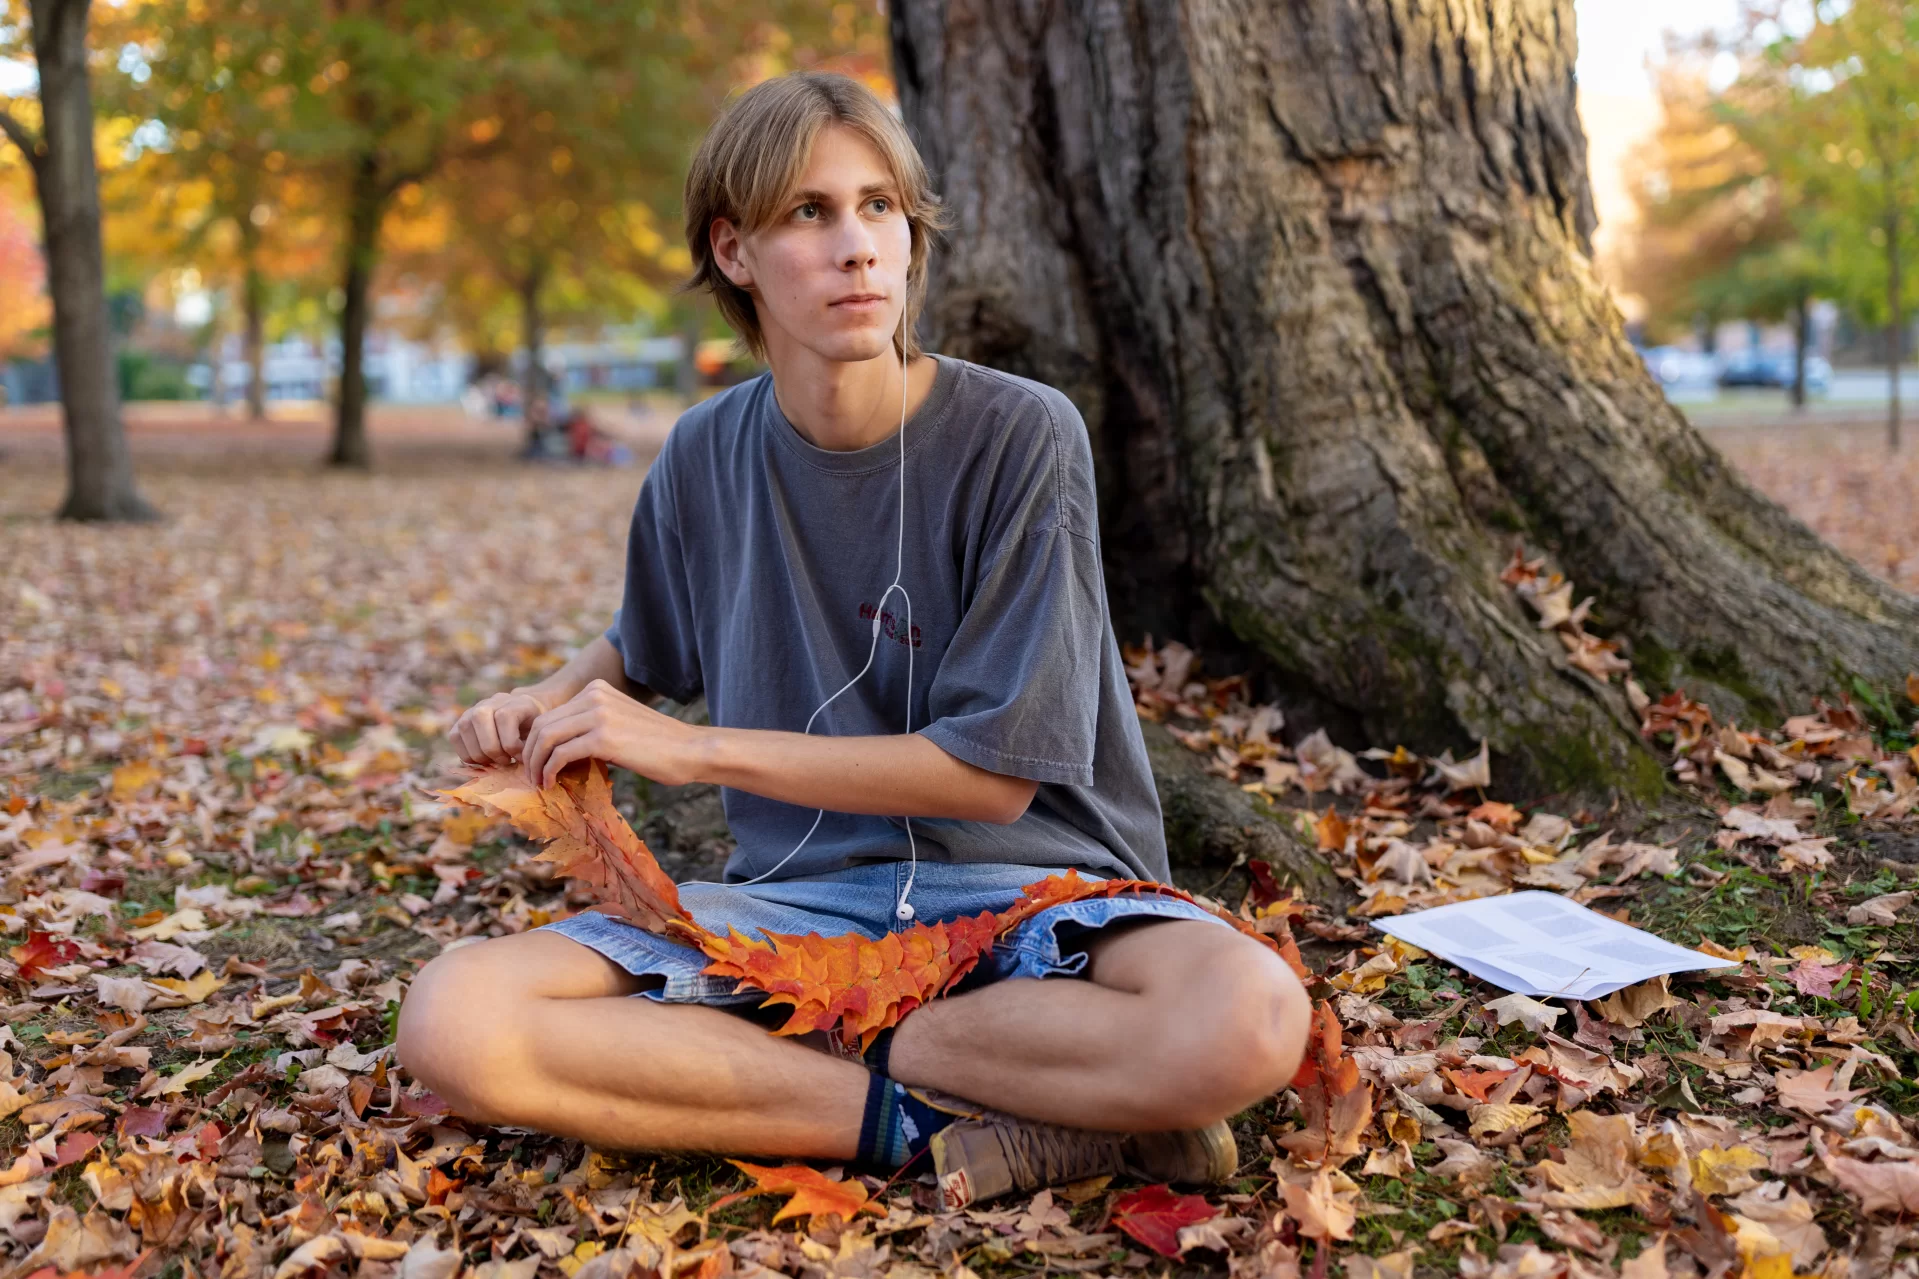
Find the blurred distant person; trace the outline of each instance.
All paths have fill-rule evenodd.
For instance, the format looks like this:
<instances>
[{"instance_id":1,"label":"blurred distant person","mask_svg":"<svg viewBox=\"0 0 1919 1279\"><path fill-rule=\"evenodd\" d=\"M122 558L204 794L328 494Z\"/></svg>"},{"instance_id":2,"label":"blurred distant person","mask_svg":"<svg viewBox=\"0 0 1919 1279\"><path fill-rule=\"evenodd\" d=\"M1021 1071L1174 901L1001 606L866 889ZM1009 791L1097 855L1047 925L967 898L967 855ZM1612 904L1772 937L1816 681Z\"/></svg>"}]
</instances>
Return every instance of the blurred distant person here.
<instances>
[{"instance_id":1,"label":"blurred distant person","mask_svg":"<svg viewBox=\"0 0 1919 1279\"><path fill-rule=\"evenodd\" d=\"M630 461L632 456L630 449L594 424L584 407L572 409L565 420L564 429L567 440L569 456L577 462L600 465L623 465Z\"/></svg>"}]
</instances>

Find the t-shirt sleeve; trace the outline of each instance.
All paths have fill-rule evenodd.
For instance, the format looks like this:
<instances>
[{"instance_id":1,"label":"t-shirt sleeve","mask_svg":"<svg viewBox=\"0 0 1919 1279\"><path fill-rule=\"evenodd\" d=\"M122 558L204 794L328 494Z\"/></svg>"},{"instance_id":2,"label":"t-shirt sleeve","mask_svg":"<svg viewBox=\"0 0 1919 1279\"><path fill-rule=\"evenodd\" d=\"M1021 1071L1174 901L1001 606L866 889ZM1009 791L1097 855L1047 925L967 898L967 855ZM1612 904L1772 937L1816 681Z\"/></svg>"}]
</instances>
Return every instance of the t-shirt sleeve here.
<instances>
[{"instance_id":1,"label":"t-shirt sleeve","mask_svg":"<svg viewBox=\"0 0 1919 1279\"><path fill-rule=\"evenodd\" d=\"M628 678L682 703L694 700L704 688L690 583L683 555L681 532L664 452L649 471L635 505L628 541L623 600L605 634L621 656Z\"/></svg>"},{"instance_id":2,"label":"t-shirt sleeve","mask_svg":"<svg viewBox=\"0 0 1919 1279\"><path fill-rule=\"evenodd\" d=\"M1104 594L1097 546L1091 539L1056 526L1023 534L1004 548L982 577L928 692L932 721L922 734L953 756L991 771L1045 783L1091 786L1100 694L1099 683L1104 637Z\"/></svg>"}]
</instances>

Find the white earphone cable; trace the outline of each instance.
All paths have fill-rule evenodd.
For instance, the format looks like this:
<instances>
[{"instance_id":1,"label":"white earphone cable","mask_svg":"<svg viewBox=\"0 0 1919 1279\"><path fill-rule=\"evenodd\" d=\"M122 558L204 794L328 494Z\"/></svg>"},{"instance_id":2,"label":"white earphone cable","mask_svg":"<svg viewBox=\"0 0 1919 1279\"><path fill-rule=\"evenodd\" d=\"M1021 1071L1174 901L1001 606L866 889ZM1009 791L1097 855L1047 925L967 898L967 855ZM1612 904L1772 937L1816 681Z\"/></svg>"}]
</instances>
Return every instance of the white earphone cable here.
<instances>
[{"instance_id":1,"label":"white earphone cable","mask_svg":"<svg viewBox=\"0 0 1919 1279\"><path fill-rule=\"evenodd\" d=\"M905 732L910 735L914 663L911 599L902 581L905 518L904 511L904 439L907 399L907 364L903 331L906 318L902 315L901 362L902 391L899 448L898 526L896 548L896 574L874 609L868 657L861 670L818 706L809 718L802 733L809 733L820 714L840 696L856 685L874 665L882 626L882 617L888 598L896 591L902 596L906 610L905 646L907 651L908 675L906 691ZM915 912L909 899L917 873L917 850L909 815L904 820L909 843L909 870L907 880L896 903L895 917L903 921L913 919ZM825 811L822 807L816 814L815 821L796 846L771 868L754 878L729 884L724 881L684 881L719 886L741 887L759 883L776 873L805 846L822 821Z\"/></svg>"}]
</instances>

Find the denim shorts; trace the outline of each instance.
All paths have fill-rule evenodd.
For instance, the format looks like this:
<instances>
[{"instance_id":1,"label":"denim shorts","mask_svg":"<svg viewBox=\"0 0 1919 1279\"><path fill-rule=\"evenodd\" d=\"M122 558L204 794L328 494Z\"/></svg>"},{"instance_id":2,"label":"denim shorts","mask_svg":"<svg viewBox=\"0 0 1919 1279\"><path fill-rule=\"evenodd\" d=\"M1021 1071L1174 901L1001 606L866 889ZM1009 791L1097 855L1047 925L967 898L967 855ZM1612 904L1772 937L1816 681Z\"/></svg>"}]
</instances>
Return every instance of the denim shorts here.
<instances>
[{"instance_id":1,"label":"denim shorts","mask_svg":"<svg viewBox=\"0 0 1919 1279\"><path fill-rule=\"evenodd\" d=\"M1009 864L949 864L921 860L912 883L913 922L895 919L895 909L910 870L907 862L866 863L822 875L742 886L693 883L680 886L680 902L701 926L722 934L729 925L751 938L763 931L831 936L857 932L875 940L888 931L1010 908L1026 886L1063 871ZM1206 920L1230 928L1203 908L1170 896L1131 893L1064 903L1039 912L996 941L962 985L966 988L1015 977L1080 976L1089 958L1083 949L1091 933L1119 921L1149 918ZM765 991L737 988L736 978L702 975L710 960L695 948L643 930L602 912L588 911L541 926L586 945L637 977L652 978L635 994L670 1003L690 1003L746 1009L766 1000ZM1081 878L1101 878L1080 870Z\"/></svg>"}]
</instances>

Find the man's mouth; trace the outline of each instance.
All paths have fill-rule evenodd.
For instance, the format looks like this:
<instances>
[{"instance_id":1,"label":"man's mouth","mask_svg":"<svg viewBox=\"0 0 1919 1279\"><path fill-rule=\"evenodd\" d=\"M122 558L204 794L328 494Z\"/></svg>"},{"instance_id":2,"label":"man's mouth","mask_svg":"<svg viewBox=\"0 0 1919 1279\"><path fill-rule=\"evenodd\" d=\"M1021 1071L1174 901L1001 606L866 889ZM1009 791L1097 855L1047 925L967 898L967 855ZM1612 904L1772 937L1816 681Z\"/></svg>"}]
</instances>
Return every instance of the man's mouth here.
<instances>
[{"instance_id":1,"label":"man's mouth","mask_svg":"<svg viewBox=\"0 0 1919 1279\"><path fill-rule=\"evenodd\" d=\"M884 303L885 295L870 293L859 293L835 299L830 306L851 310L867 310L876 308Z\"/></svg>"}]
</instances>

